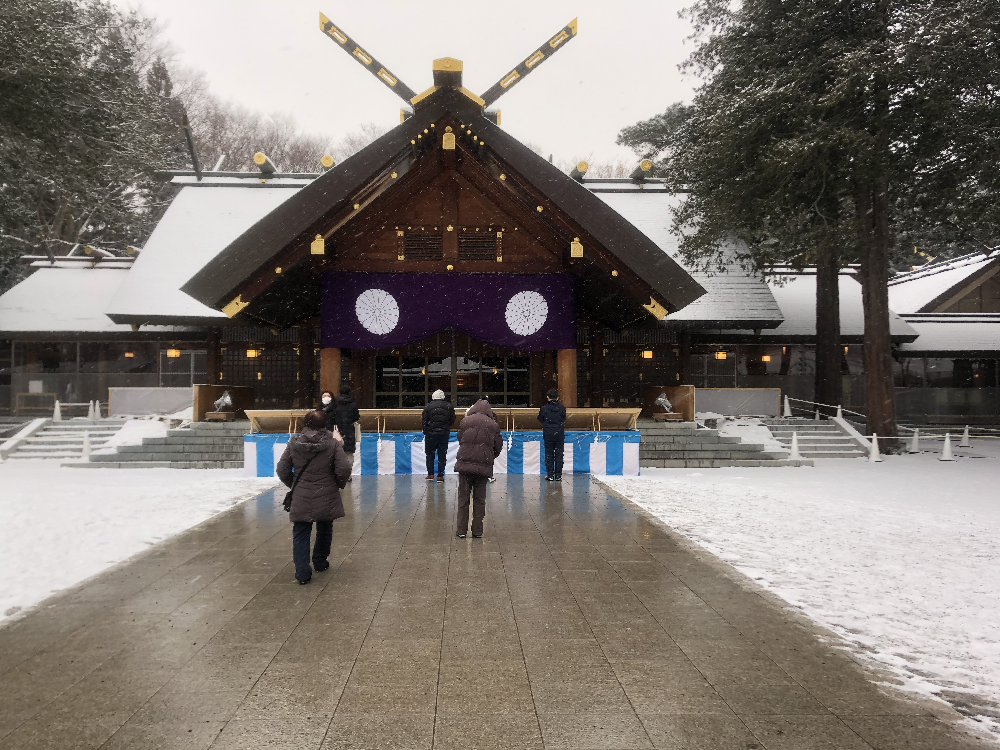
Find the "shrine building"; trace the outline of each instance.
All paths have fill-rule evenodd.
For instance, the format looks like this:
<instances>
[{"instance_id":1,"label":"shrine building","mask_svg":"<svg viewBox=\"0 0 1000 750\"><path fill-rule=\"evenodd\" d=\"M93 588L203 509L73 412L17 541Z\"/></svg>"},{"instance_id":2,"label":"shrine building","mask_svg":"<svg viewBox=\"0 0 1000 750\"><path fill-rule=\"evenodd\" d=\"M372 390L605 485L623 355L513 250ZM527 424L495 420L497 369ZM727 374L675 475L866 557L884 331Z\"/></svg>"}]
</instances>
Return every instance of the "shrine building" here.
<instances>
[{"instance_id":1,"label":"shrine building","mask_svg":"<svg viewBox=\"0 0 1000 750\"><path fill-rule=\"evenodd\" d=\"M417 408L441 388L459 408L485 393L496 406L538 407L553 386L566 406L633 407L643 404L644 387L689 384L699 388L775 388L800 399L812 399L815 328L815 272L789 269L770 282L747 273L735 263L710 275L682 265L672 215L685 196L649 175L651 163L642 161L628 179L589 179L585 162L568 175L502 130L496 100L576 36L576 23L569 24L480 97L462 86L463 62L448 57L433 61L433 86L416 94L323 15L320 30L405 101L399 125L338 165L324 157L323 172L285 174L258 152L254 172L182 171L167 175L176 194L143 248L77 248L65 257L26 256L34 272L0 298L0 409L21 413L50 410L52 398L69 404L108 399L108 387L188 387L197 383L252 387L256 409L306 408L318 403L320 392L349 382L360 408ZM1000 420L1000 323L993 280L1000 258L987 254L916 270L894 279L891 294L902 420L967 422ZM860 286L846 268L840 278L845 407L864 409Z\"/></svg>"}]
</instances>

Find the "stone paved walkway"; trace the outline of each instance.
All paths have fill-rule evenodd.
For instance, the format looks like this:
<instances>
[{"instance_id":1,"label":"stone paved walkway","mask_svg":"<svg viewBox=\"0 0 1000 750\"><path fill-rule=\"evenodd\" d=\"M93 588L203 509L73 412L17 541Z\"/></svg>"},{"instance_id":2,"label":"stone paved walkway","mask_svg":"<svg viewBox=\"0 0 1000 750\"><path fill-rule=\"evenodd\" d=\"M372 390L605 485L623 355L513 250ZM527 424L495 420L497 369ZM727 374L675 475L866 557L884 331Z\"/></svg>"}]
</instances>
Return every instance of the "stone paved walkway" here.
<instances>
[{"instance_id":1,"label":"stone paved walkway","mask_svg":"<svg viewBox=\"0 0 1000 750\"><path fill-rule=\"evenodd\" d=\"M982 747L922 706L900 702L877 691L847 657L823 645L809 629L755 592L717 560L695 550L581 476L557 486L511 475L491 486L485 539L457 540L453 531L455 479L440 487L412 478L356 478L346 502L349 515L336 523L331 567L306 586L294 585L290 556L290 524L272 492L233 509L54 599L0 632L0 748L173 748L406 749L441 748L694 749L924 748L937 750ZM39 565L59 564L57 554Z\"/></svg>"}]
</instances>

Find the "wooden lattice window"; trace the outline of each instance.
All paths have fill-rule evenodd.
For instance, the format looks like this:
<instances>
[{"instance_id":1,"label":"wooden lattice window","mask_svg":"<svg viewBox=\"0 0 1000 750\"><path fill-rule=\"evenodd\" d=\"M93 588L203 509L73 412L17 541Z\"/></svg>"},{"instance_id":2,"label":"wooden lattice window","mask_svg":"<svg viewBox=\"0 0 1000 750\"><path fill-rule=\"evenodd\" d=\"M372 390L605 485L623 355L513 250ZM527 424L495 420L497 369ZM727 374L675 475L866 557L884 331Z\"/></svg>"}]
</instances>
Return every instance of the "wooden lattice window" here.
<instances>
[{"instance_id":1,"label":"wooden lattice window","mask_svg":"<svg viewBox=\"0 0 1000 750\"><path fill-rule=\"evenodd\" d=\"M477 231L470 229L460 233L458 239L458 260L463 261L500 261L502 257L502 233L491 229Z\"/></svg>"},{"instance_id":2,"label":"wooden lattice window","mask_svg":"<svg viewBox=\"0 0 1000 750\"><path fill-rule=\"evenodd\" d=\"M443 245L441 233L419 232L407 231L403 237L403 259L411 261L431 261L443 259Z\"/></svg>"}]
</instances>

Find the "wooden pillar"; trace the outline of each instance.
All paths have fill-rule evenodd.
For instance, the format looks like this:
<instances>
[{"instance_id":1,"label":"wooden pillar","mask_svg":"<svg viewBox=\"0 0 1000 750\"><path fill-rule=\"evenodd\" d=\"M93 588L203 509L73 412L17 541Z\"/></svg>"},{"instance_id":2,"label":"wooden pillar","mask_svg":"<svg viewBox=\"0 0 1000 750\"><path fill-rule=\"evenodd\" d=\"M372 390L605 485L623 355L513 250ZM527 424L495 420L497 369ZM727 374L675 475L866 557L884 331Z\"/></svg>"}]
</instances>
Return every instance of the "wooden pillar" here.
<instances>
[{"instance_id":1,"label":"wooden pillar","mask_svg":"<svg viewBox=\"0 0 1000 750\"><path fill-rule=\"evenodd\" d=\"M222 381L221 352L221 338L219 328L215 327L208 328L206 347L206 379L208 384L213 385L219 385Z\"/></svg>"},{"instance_id":2,"label":"wooden pillar","mask_svg":"<svg viewBox=\"0 0 1000 750\"><path fill-rule=\"evenodd\" d=\"M320 391L330 391L335 397L338 395L341 382L341 353L340 348L321 348L320 353Z\"/></svg>"},{"instance_id":3,"label":"wooden pillar","mask_svg":"<svg viewBox=\"0 0 1000 750\"><path fill-rule=\"evenodd\" d=\"M688 385L693 383L691 369L691 337L689 332L685 330L681 332L679 352L679 365L680 383Z\"/></svg>"},{"instance_id":4,"label":"wooden pillar","mask_svg":"<svg viewBox=\"0 0 1000 750\"><path fill-rule=\"evenodd\" d=\"M560 396L560 402L566 407L577 407L577 349L558 349L557 360L557 367L558 389Z\"/></svg>"}]
</instances>

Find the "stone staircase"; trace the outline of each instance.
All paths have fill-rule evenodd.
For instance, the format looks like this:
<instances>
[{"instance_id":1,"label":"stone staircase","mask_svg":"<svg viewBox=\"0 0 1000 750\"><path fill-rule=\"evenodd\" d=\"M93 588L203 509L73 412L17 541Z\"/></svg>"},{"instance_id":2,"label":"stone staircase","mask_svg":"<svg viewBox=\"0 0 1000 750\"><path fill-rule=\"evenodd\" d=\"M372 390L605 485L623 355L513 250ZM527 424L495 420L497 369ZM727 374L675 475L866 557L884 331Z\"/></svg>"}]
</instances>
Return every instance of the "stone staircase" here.
<instances>
[{"instance_id":1,"label":"stone staircase","mask_svg":"<svg viewBox=\"0 0 1000 750\"><path fill-rule=\"evenodd\" d=\"M5 439L14 435L22 428L28 424L32 420L22 417L0 416L0 439Z\"/></svg>"},{"instance_id":2,"label":"stone staircase","mask_svg":"<svg viewBox=\"0 0 1000 750\"><path fill-rule=\"evenodd\" d=\"M640 434L640 468L687 468L813 466L812 460L788 460L788 451L766 450L763 444L743 442L740 437L720 435L717 429L699 428L693 423L674 422L668 423L641 420L636 424Z\"/></svg>"},{"instance_id":3,"label":"stone staircase","mask_svg":"<svg viewBox=\"0 0 1000 750\"><path fill-rule=\"evenodd\" d=\"M856 458L866 456L865 452L852 437L848 435L832 420L795 418L762 419L772 434L783 446L790 449L793 432L797 433L799 453L806 458Z\"/></svg>"},{"instance_id":4,"label":"stone staircase","mask_svg":"<svg viewBox=\"0 0 1000 750\"><path fill-rule=\"evenodd\" d=\"M49 421L43 428L19 443L8 456L9 459L82 459L84 433L88 434L92 451L99 448L122 428L123 421L119 419L105 419L97 420L74 419L56 422Z\"/></svg>"},{"instance_id":5,"label":"stone staircase","mask_svg":"<svg viewBox=\"0 0 1000 750\"><path fill-rule=\"evenodd\" d=\"M242 468L244 455L243 436L250 431L250 422L214 423L200 422L169 430L166 437L144 438L142 445L118 446L115 453L103 454L92 454L87 462L67 462L62 465L83 468L167 468L190 469L215 468Z\"/></svg>"}]
</instances>

